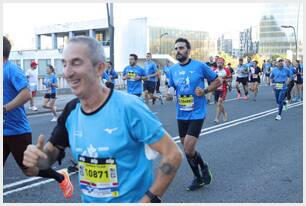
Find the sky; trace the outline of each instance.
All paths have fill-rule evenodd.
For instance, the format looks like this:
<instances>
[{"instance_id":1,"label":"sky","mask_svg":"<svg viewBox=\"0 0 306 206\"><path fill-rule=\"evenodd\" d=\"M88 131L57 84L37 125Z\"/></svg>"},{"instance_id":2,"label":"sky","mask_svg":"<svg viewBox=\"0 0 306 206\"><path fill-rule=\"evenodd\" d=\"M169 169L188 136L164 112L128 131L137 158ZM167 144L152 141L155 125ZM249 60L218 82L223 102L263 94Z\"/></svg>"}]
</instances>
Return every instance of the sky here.
<instances>
[{"instance_id":1,"label":"sky","mask_svg":"<svg viewBox=\"0 0 306 206\"><path fill-rule=\"evenodd\" d=\"M114 14L115 22L119 22L123 19L142 17L148 17L153 24L165 26L184 29L208 31L212 36L217 37L223 33L234 32L238 32L258 23L260 16L260 9L261 3L114 3ZM30 49L34 49L34 28L45 25L56 24L106 18L106 3L11 3L3 3L4 10L3 15L3 31L13 42L13 50Z\"/></svg>"}]
</instances>

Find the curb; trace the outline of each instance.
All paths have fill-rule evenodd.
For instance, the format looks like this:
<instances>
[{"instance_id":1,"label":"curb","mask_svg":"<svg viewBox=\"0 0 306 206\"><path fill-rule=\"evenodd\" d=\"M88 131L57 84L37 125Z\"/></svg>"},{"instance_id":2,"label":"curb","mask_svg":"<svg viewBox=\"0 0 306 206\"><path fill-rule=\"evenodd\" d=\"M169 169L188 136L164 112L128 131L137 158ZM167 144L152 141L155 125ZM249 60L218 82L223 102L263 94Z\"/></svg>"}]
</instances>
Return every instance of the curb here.
<instances>
[{"instance_id":1,"label":"curb","mask_svg":"<svg viewBox=\"0 0 306 206\"><path fill-rule=\"evenodd\" d=\"M51 111L38 111L36 112L30 112L25 114L28 116L32 116L42 114L50 113L51 115ZM59 109L55 112L62 112L63 110L64 109Z\"/></svg>"}]
</instances>

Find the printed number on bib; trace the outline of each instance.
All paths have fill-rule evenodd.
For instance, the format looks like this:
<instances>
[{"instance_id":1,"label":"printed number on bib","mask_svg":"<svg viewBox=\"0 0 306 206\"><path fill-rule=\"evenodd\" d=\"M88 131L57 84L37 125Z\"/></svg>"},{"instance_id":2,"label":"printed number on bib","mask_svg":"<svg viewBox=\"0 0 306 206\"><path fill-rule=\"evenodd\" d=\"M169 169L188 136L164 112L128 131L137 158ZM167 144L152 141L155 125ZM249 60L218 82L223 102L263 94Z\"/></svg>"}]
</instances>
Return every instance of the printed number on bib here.
<instances>
[{"instance_id":1,"label":"printed number on bib","mask_svg":"<svg viewBox=\"0 0 306 206\"><path fill-rule=\"evenodd\" d=\"M178 99L178 103L179 103L180 110L185 111L192 111L194 108L194 99L192 95L180 95Z\"/></svg>"},{"instance_id":2,"label":"printed number on bib","mask_svg":"<svg viewBox=\"0 0 306 206\"><path fill-rule=\"evenodd\" d=\"M276 89L283 89L284 84L282 83L276 83L275 86Z\"/></svg>"},{"instance_id":3,"label":"printed number on bib","mask_svg":"<svg viewBox=\"0 0 306 206\"><path fill-rule=\"evenodd\" d=\"M116 160L112 158L92 158L83 156L79 156L78 161L79 166L80 170L79 169L80 184L81 190L85 195L97 198L110 197L119 197L118 186L118 180L117 171Z\"/></svg>"}]
</instances>

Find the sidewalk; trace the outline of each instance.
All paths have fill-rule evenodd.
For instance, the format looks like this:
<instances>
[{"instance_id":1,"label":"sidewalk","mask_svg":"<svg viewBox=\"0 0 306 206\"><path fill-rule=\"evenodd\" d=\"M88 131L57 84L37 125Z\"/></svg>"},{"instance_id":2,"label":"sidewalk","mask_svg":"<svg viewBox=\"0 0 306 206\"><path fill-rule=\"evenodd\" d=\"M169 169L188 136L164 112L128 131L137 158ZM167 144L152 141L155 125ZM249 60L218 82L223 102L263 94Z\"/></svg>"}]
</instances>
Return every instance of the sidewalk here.
<instances>
[{"instance_id":1,"label":"sidewalk","mask_svg":"<svg viewBox=\"0 0 306 206\"><path fill-rule=\"evenodd\" d=\"M24 106L25 106L26 113L28 116L31 115L41 114L48 113L52 114L51 113L50 109L46 109L42 107L44 99L44 98L43 94L39 94L41 95L36 96L34 100L34 105L39 108L38 109L37 111L31 111L33 110L29 109L30 104L29 100ZM57 112L59 112L63 111L64 108L67 103L73 99L77 97L70 92L66 91L64 92L59 92L56 97L57 98L55 104L57 108L56 109ZM167 86L161 85L160 87L160 91L163 93L165 93L166 87ZM121 91L126 92L126 89L115 89Z\"/></svg>"},{"instance_id":2,"label":"sidewalk","mask_svg":"<svg viewBox=\"0 0 306 206\"><path fill-rule=\"evenodd\" d=\"M44 99L44 96L36 96L34 99L34 103L37 108L38 106L38 110L37 111L33 111L30 109L29 108L30 104L29 101L23 106L25 106L26 114L29 115L41 114L46 113L50 113L51 115L51 111L42 107ZM57 98L55 104L57 108L57 112L62 111L67 103L71 100L75 98L76 98L76 96L72 94L60 94L55 97Z\"/></svg>"}]
</instances>

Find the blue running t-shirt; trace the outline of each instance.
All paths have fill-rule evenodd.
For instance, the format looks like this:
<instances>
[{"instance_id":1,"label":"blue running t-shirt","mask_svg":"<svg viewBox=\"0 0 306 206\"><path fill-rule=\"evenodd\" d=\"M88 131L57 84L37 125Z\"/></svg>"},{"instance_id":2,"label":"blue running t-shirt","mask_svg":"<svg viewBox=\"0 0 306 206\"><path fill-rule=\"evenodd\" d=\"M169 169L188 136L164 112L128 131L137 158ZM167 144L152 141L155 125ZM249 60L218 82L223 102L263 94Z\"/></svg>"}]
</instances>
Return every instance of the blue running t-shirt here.
<instances>
[{"instance_id":1,"label":"blue running t-shirt","mask_svg":"<svg viewBox=\"0 0 306 206\"><path fill-rule=\"evenodd\" d=\"M190 61L185 65L176 64L171 67L170 70L169 86L175 88L177 97L176 108L176 118L182 120L190 120L201 119L205 118L206 114L206 97L199 97L195 95L195 89L198 87L204 89L204 81L205 77L208 81L212 81L217 78L217 74L211 70L211 68L205 63L190 59Z\"/></svg>"},{"instance_id":2,"label":"blue running t-shirt","mask_svg":"<svg viewBox=\"0 0 306 206\"><path fill-rule=\"evenodd\" d=\"M12 101L19 93L23 89L28 87L28 82L26 77L21 69L16 65L10 61L6 61L3 66L3 103L4 105ZM3 135L8 136L19 135L32 132L30 126L29 122L26 116L25 110L23 105L22 105L6 113L3 118L4 119L3 128Z\"/></svg>"},{"instance_id":3,"label":"blue running t-shirt","mask_svg":"<svg viewBox=\"0 0 306 206\"><path fill-rule=\"evenodd\" d=\"M79 181L83 202L103 203L130 202L139 202L147 190L152 186L154 179L154 174L153 161L146 156L146 145L152 144L158 142L166 133L158 119L138 97L116 90L112 90L106 102L96 111L89 114L82 110L80 102L76 99L67 104L61 115L49 141L54 145L65 147L70 147L74 159L78 162L79 168Z\"/></svg>"},{"instance_id":4,"label":"blue running t-shirt","mask_svg":"<svg viewBox=\"0 0 306 206\"><path fill-rule=\"evenodd\" d=\"M135 79L137 76L142 77L146 76L145 73L144 69L143 69L139 66L137 65L133 67L131 66L127 66L123 71L123 76L128 75L129 77L129 79L127 79L127 92L131 94L142 94L142 81L141 79L137 80Z\"/></svg>"}]
</instances>

